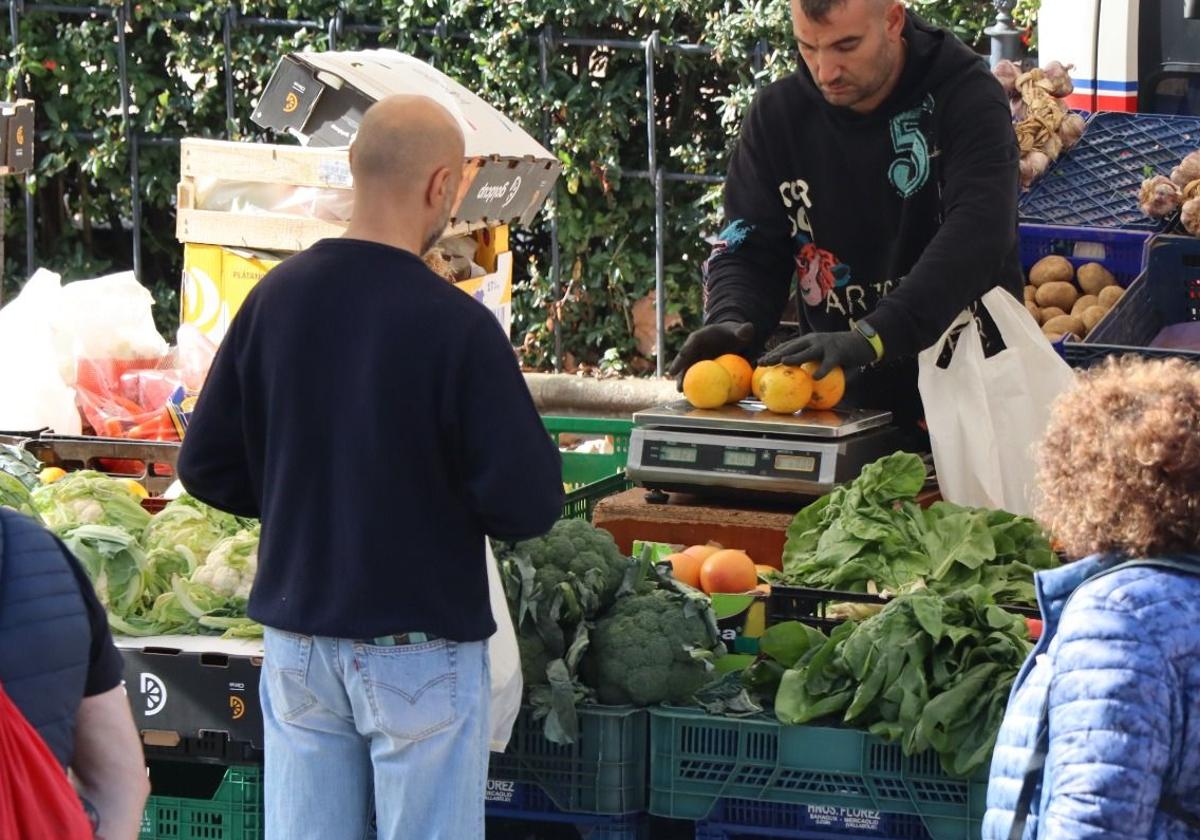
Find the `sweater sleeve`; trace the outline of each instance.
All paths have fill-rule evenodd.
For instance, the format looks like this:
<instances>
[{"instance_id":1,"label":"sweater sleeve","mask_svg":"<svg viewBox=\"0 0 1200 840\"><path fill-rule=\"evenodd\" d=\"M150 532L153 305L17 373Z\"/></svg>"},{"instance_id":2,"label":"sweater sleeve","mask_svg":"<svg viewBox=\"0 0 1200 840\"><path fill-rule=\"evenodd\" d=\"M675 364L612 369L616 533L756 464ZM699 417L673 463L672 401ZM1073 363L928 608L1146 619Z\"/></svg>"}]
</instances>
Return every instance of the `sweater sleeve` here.
<instances>
[{"instance_id":1,"label":"sweater sleeve","mask_svg":"<svg viewBox=\"0 0 1200 840\"><path fill-rule=\"evenodd\" d=\"M564 498L561 459L556 445L546 432L510 346L493 322L473 326L457 391L457 445L470 503L489 537L508 540L528 539L547 533L561 515Z\"/></svg>"},{"instance_id":2,"label":"sweater sleeve","mask_svg":"<svg viewBox=\"0 0 1200 840\"><path fill-rule=\"evenodd\" d=\"M879 332L888 358L912 356L936 342L962 310L997 284L997 269L1013 248L1017 234L1017 212L1019 156L1009 108L1000 85L992 77L972 74L972 83L957 86L942 105L939 134L941 153L943 223L916 263L896 289L882 299L866 321Z\"/></svg>"},{"instance_id":3,"label":"sweater sleeve","mask_svg":"<svg viewBox=\"0 0 1200 840\"><path fill-rule=\"evenodd\" d=\"M189 494L212 507L237 515L252 518L260 518L260 502L254 491L248 466L244 430L244 396L239 377L238 364L242 331L238 325L249 320L244 311L232 323L215 357L188 425L177 463L178 476Z\"/></svg>"},{"instance_id":4,"label":"sweater sleeve","mask_svg":"<svg viewBox=\"0 0 1200 840\"><path fill-rule=\"evenodd\" d=\"M755 328L755 346L760 349L778 324L788 298L795 270L789 218L807 220L806 190L775 183L767 150L770 138L766 97L772 90L767 88L755 98L744 120L739 138L733 151L724 186L724 214L726 226L705 266L705 324L728 322L751 322Z\"/></svg>"},{"instance_id":5,"label":"sweater sleeve","mask_svg":"<svg viewBox=\"0 0 1200 840\"><path fill-rule=\"evenodd\" d=\"M1175 673L1157 638L1162 606L1127 609L1113 602L1116 596L1083 598L1079 593L1062 617L1050 691L1050 742L1045 774L1048 781L1038 837L1065 837L1092 840L1134 840L1151 837L1163 780L1170 762L1173 724L1171 712L1181 710L1180 689L1173 681Z\"/></svg>"}]
</instances>

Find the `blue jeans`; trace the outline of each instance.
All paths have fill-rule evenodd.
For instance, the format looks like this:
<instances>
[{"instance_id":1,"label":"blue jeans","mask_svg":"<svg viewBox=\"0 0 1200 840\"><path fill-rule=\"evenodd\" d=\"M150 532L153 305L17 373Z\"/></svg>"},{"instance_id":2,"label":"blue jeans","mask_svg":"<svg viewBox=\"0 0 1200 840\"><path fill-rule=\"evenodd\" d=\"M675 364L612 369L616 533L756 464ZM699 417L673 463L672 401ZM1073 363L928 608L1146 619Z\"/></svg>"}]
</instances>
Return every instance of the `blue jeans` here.
<instances>
[{"instance_id":1,"label":"blue jeans","mask_svg":"<svg viewBox=\"0 0 1200 840\"><path fill-rule=\"evenodd\" d=\"M484 838L484 798L488 765L490 685L486 642L458 643L442 640L385 648L359 641L299 635L267 628L260 694L264 718L266 840L356 840L370 836L371 803L374 798L379 840L475 840Z\"/></svg>"}]
</instances>

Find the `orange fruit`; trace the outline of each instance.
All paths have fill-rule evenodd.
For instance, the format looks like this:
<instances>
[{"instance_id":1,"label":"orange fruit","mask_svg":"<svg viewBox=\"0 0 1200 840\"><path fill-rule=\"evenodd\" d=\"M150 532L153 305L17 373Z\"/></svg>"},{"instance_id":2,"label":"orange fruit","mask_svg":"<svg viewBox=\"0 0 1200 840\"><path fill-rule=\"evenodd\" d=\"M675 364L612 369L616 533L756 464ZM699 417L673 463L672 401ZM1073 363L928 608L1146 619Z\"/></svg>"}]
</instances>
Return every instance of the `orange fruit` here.
<instances>
[{"instance_id":1,"label":"orange fruit","mask_svg":"<svg viewBox=\"0 0 1200 840\"><path fill-rule=\"evenodd\" d=\"M685 374L683 385L683 392L689 403L696 408L707 409L717 408L725 404L729 396L734 381L726 369L715 361L705 360L692 365Z\"/></svg>"},{"instance_id":2,"label":"orange fruit","mask_svg":"<svg viewBox=\"0 0 1200 840\"><path fill-rule=\"evenodd\" d=\"M695 557L702 561L717 552L723 550L723 546L713 543L702 545L695 545L684 549L682 553Z\"/></svg>"},{"instance_id":3,"label":"orange fruit","mask_svg":"<svg viewBox=\"0 0 1200 840\"><path fill-rule=\"evenodd\" d=\"M761 398L767 410L773 413L788 415L796 413L807 406L812 396L813 386L811 377L807 371L800 367L790 366L778 366L768 370L763 376L761 382Z\"/></svg>"},{"instance_id":4,"label":"orange fruit","mask_svg":"<svg viewBox=\"0 0 1200 840\"><path fill-rule=\"evenodd\" d=\"M666 557L665 561L671 563L673 576L676 580L698 589L700 588L700 570L703 563L702 559L692 555L681 553L675 553Z\"/></svg>"},{"instance_id":5,"label":"orange fruit","mask_svg":"<svg viewBox=\"0 0 1200 840\"><path fill-rule=\"evenodd\" d=\"M756 563L755 565L756 573L763 579L769 579L770 575L777 574L781 571L775 567L765 564L760 564Z\"/></svg>"},{"instance_id":6,"label":"orange fruit","mask_svg":"<svg viewBox=\"0 0 1200 840\"><path fill-rule=\"evenodd\" d=\"M755 367L752 375L751 386L751 393L757 398L761 399L761 381L764 374L775 366L763 367Z\"/></svg>"},{"instance_id":7,"label":"orange fruit","mask_svg":"<svg viewBox=\"0 0 1200 840\"><path fill-rule=\"evenodd\" d=\"M719 364L729 373L732 381L727 403L732 404L740 401L751 395L753 371L748 361L737 354L725 354L714 360Z\"/></svg>"},{"instance_id":8,"label":"orange fruit","mask_svg":"<svg viewBox=\"0 0 1200 840\"><path fill-rule=\"evenodd\" d=\"M701 588L707 593L743 593L754 589L758 583L757 574L753 560L743 551L728 549L714 553L703 562L700 573Z\"/></svg>"},{"instance_id":9,"label":"orange fruit","mask_svg":"<svg viewBox=\"0 0 1200 840\"><path fill-rule=\"evenodd\" d=\"M829 371L825 377L818 379L814 377L820 365L816 360L804 363L801 367L811 375L813 384L812 395L808 407L819 410L828 410L834 408L841 400L845 392L845 378L843 370L839 367L835 367Z\"/></svg>"}]
</instances>

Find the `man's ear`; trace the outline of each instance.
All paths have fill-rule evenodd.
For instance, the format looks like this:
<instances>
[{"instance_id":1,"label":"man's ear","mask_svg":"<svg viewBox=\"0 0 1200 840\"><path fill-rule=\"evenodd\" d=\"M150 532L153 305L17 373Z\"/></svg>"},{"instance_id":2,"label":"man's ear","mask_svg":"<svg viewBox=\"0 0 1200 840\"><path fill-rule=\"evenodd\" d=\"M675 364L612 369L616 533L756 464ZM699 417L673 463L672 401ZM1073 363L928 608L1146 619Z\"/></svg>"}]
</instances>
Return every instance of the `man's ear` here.
<instances>
[{"instance_id":1,"label":"man's ear","mask_svg":"<svg viewBox=\"0 0 1200 840\"><path fill-rule=\"evenodd\" d=\"M451 171L446 167L439 167L434 173L430 179L425 198L427 206L439 210L445 205L446 195L451 186Z\"/></svg>"},{"instance_id":2,"label":"man's ear","mask_svg":"<svg viewBox=\"0 0 1200 840\"><path fill-rule=\"evenodd\" d=\"M892 2L885 14L885 25L888 33L891 37L899 38L904 26L906 19L906 12L904 3L898 2Z\"/></svg>"}]
</instances>

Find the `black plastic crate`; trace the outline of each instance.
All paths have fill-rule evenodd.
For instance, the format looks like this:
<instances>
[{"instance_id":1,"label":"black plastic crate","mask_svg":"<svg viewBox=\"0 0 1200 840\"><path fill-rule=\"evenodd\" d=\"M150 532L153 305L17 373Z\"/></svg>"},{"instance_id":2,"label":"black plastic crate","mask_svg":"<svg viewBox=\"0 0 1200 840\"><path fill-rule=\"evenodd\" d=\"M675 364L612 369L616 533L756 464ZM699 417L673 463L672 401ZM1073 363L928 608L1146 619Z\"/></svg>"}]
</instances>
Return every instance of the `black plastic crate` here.
<instances>
[{"instance_id":1,"label":"black plastic crate","mask_svg":"<svg viewBox=\"0 0 1200 840\"><path fill-rule=\"evenodd\" d=\"M889 600L879 595L773 584L767 606L767 626L787 621L800 621L828 633L847 619L829 616L830 605L842 603L864 604L884 607ZM1037 608L1008 605L1001 605L1005 610L1028 618L1040 618L1040 613Z\"/></svg>"},{"instance_id":2,"label":"black plastic crate","mask_svg":"<svg viewBox=\"0 0 1200 840\"><path fill-rule=\"evenodd\" d=\"M1074 367L1088 367L1114 355L1132 354L1150 358L1181 357L1200 362L1200 351L1149 347L1163 327L1181 323L1200 321L1200 239L1189 236L1160 236L1152 240L1147 250L1147 267L1108 314L1082 342L1069 342L1064 345L1064 356Z\"/></svg>"}]
</instances>

